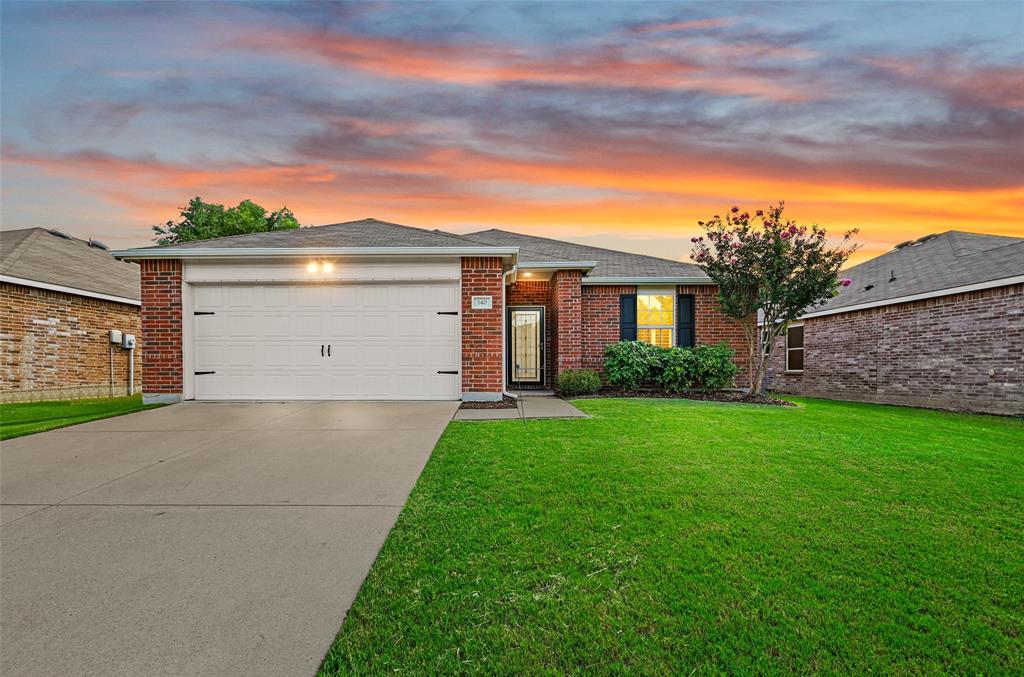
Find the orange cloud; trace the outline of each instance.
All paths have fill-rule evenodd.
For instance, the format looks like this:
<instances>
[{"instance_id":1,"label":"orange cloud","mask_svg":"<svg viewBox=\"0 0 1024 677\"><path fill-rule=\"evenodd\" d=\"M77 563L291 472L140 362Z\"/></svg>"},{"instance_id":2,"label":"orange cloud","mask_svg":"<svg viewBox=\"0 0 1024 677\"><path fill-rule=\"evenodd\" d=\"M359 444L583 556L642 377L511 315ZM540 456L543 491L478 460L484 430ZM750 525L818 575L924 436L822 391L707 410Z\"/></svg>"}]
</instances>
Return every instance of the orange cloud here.
<instances>
[{"instance_id":1,"label":"orange cloud","mask_svg":"<svg viewBox=\"0 0 1024 677\"><path fill-rule=\"evenodd\" d=\"M1024 109L1024 66L990 66L969 64L959 57L942 56L931 58L905 58L889 57L868 59L868 63L900 77L904 80L922 85L930 89L947 92L956 97L961 97L998 107L1013 109Z\"/></svg>"},{"instance_id":2,"label":"orange cloud","mask_svg":"<svg viewBox=\"0 0 1024 677\"><path fill-rule=\"evenodd\" d=\"M614 46L565 51L549 56L523 49L504 46L429 44L403 39L363 35L277 29L257 35L240 37L232 45L261 51L274 50L300 57L314 57L335 65L355 68L390 77L475 86L519 82L584 87L616 87L698 91L721 95L753 97L783 102L804 101L812 97L806 88L793 87L781 82L778 72L762 75L751 69L729 68L656 53L639 54Z\"/></svg>"}]
</instances>

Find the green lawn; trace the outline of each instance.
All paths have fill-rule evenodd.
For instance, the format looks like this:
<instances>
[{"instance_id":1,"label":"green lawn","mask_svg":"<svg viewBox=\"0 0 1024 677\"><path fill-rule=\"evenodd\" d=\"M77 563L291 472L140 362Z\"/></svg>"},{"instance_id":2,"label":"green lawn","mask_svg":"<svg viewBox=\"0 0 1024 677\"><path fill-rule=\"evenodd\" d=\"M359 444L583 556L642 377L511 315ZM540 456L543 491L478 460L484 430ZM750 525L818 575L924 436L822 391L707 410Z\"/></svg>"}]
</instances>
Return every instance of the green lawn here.
<instances>
[{"instance_id":1,"label":"green lawn","mask_svg":"<svg viewBox=\"0 0 1024 677\"><path fill-rule=\"evenodd\" d=\"M1024 674L1024 421L809 399L794 408L657 400L597 400L578 401L591 420L456 422L448 426L321 667L321 674L578 673L692 674L733 673Z\"/></svg>"},{"instance_id":2,"label":"green lawn","mask_svg":"<svg viewBox=\"0 0 1024 677\"><path fill-rule=\"evenodd\" d=\"M129 397L17 403L0 405L0 440L21 436L99 419L150 409L161 405L143 405L141 395Z\"/></svg>"}]
</instances>

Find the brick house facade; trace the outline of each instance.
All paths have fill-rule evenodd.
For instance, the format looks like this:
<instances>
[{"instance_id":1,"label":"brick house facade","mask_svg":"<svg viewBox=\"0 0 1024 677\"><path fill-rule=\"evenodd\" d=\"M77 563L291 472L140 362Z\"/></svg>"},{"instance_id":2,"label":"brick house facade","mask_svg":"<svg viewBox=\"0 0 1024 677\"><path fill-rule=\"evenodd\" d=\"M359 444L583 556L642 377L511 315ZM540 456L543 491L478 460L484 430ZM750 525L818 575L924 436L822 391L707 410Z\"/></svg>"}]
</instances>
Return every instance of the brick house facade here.
<instances>
[{"instance_id":1,"label":"brick house facade","mask_svg":"<svg viewBox=\"0 0 1024 677\"><path fill-rule=\"evenodd\" d=\"M128 351L109 344L108 333L111 328L138 335L141 325L138 307L112 301L2 282L0 286L0 352L3 368L0 372L0 401L54 400L78 398L124 396L128 391ZM141 385L142 363L140 351L135 350L135 373L136 391Z\"/></svg>"},{"instance_id":2,"label":"brick house facade","mask_svg":"<svg viewBox=\"0 0 1024 677\"><path fill-rule=\"evenodd\" d=\"M142 322L141 343L143 356L144 392L153 401L160 401L167 396L173 400L183 391L182 282L182 261L174 259L141 260L142 300Z\"/></svg>"},{"instance_id":3,"label":"brick house facade","mask_svg":"<svg viewBox=\"0 0 1024 677\"><path fill-rule=\"evenodd\" d=\"M803 328L803 372L791 372L786 369L786 336L781 337L773 348L766 375L766 387L777 392L815 397L1020 416L1024 414L1024 285L1018 284L805 319L800 324Z\"/></svg>"}]
</instances>

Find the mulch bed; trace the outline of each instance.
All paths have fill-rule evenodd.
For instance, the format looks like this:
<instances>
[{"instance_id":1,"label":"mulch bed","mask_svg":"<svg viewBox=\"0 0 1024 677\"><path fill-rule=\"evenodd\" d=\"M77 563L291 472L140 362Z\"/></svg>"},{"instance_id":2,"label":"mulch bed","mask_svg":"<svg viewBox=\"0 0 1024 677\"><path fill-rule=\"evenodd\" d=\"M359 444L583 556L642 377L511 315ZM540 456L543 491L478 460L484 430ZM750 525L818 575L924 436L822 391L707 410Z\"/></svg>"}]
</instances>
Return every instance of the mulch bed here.
<instances>
[{"instance_id":1,"label":"mulch bed","mask_svg":"<svg viewBox=\"0 0 1024 677\"><path fill-rule=\"evenodd\" d=\"M462 402L459 409L509 409L517 407L517 399L508 396L504 396L503 400L499 401L471 402Z\"/></svg>"},{"instance_id":2,"label":"mulch bed","mask_svg":"<svg viewBox=\"0 0 1024 677\"><path fill-rule=\"evenodd\" d=\"M736 391L713 391L709 392L697 391L687 391L679 393L669 393L664 391L652 390L628 391L612 389L604 389L593 395L583 396L579 399L594 398L654 398L685 399L707 401L765 405L782 406L798 406L794 403L766 396Z\"/></svg>"}]
</instances>

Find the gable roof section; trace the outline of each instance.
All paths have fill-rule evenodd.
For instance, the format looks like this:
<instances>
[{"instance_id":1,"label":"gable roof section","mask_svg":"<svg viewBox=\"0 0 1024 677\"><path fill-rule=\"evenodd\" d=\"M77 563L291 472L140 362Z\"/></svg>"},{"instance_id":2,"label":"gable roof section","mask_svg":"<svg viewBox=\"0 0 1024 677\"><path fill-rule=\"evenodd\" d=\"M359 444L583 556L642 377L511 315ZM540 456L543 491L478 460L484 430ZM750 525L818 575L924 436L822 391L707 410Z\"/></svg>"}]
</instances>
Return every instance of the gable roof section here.
<instances>
[{"instance_id":1,"label":"gable roof section","mask_svg":"<svg viewBox=\"0 0 1024 677\"><path fill-rule=\"evenodd\" d=\"M901 302L920 295L940 296L942 291L982 285L995 286L997 281L1024 277L1024 239L956 231L949 231L898 245L894 250L844 271L841 275L852 280L852 285L840 289L840 294L825 304L809 310L805 317L834 313L863 306L877 306Z\"/></svg>"},{"instance_id":2,"label":"gable roof section","mask_svg":"<svg viewBox=\"0 0 1024 677\"><path fill-rule=\"evenodd\" d=\"M519 246L519 268L528 268L533 264L552 262L592 262L596 264L584 279L587 283L646 280L654 281L663 279L667 283L685 282L704 283L711 282L700 268L694 264L596 247L495 229L466 234L464 237L495 246Z\"/></svg>"},{"instance_id":3,"label":"gable roof section","mask_svg":"<svg viewBox=\"0 0 1024 677\"><path fill-rule=\"evenodd\" d=\"M367 218L361 220L293 229L227 236L213 239L191 241L177 244L140 248L132 251L165 251L188 250L200 248L235 249L260 248L373 248L396 247L454 247L479 246L479 243L469 241L456 235L434 230L429 230Z\"/></svg>"},{"instance_id":4,"label":"gable roof section","mask_svg":"<svg viewBox=\"0 0 1024 677\"><path fill-rule=\"evenodd\" d=\"M85 292L87 296L116 297L110 300L126 300L138 303L140 297L140 274L138 265L117 260L105 250L92 246L85 240L58 235L45 228L29 228L27 229L0 231L0 278L10 282L57 289L68 293Z\"/></svg>"}]
</instances>

